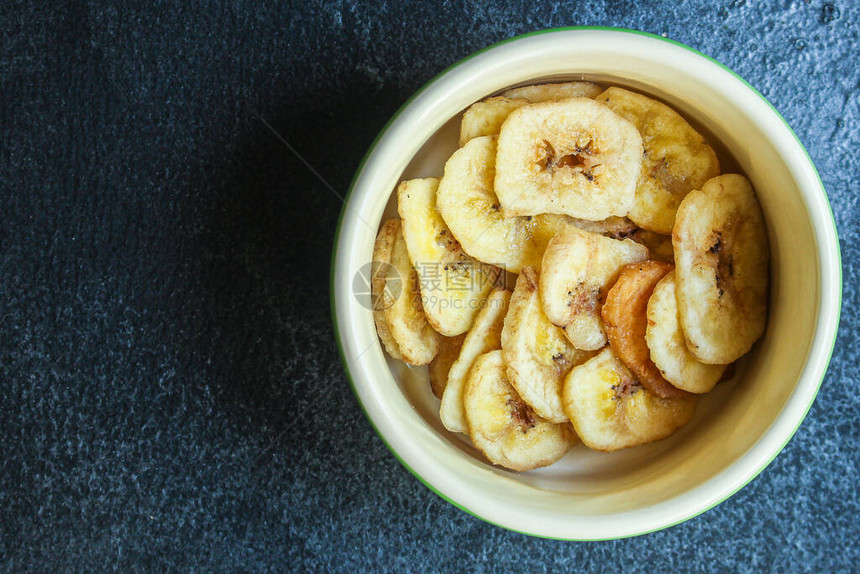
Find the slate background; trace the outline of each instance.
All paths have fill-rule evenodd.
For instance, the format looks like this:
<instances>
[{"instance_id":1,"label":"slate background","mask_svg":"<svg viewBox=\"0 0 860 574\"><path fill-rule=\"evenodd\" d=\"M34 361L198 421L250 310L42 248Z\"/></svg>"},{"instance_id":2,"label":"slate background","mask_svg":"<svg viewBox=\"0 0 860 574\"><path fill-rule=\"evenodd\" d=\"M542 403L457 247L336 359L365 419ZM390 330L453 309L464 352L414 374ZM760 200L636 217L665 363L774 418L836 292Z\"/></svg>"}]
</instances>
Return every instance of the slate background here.
<instances>
[{"instance_id":1,"label":"slate background","mask_svg":"<svg viewBox=\"0 0 860 574\"><path fill-rule=\"evenodd\" d=\"M737 2L434 2L404 8L399 3L235 2L5 2L0 3L0 471L0 564L5 571L70 569L227 570L456 570L470 563L479 570L609 570L856 571L858 555L858 352L852 336L858 329L858 147L860 140L858 5L849 1ZM581 544L532 539L485 524L443 502L402 468L373 432L349 390L336 350L329 314L328 279L332 237L341 202L260 120L265 118L341 195L378 129L415 90L442 69L479 48L520 33L553 26L591 24L637 28L682 41L726 63L764 93L792 124L820 170L835 212L844 258L844 301L840 337L819 397L794 439L770 467L732 499L683 525L635 539Z\"/></svg>"}]
</instances>

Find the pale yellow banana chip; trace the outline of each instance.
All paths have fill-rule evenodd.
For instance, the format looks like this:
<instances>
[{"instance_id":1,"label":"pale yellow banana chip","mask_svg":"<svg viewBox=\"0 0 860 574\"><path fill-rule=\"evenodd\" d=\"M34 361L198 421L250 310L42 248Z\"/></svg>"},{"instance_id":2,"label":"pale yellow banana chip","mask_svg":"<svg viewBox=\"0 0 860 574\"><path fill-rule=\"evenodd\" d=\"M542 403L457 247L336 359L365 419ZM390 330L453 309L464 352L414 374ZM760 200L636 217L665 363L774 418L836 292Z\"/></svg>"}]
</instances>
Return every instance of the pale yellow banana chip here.
<instances>
[{"instance_id":1,"label":"pale yellow banana chip","mask_svg":"<svg viewBox=\"0 0 860 574\"><path fill-rule=\"evenodd\" d=\"M400 291L400 277L396 278L397 285L386 288L386 282L388 278L392 254L395 242L400 229L400 219L389 219L380 228L375 242L371 270L371 302L373 315L377 333L387 353L394 359L402 359L399 348L391 333L383 310L393 304L395 298Z\"/></svg>"},{"instance_id":2,"label":"pale yellow banana chip","mask_svg":"<svg viewBox=\"0 0 860 574\"><path fill-rule=\"evenodd\" d=\"M401 226L398 230L392 251L391 264L401 277L401 287L397 296L392 305L386 307L383 312L389 331L397 346L404 361L412 365L426 365L436 356L441 336L430 325L423 310L418 278L409 258Z\"/></svg>"},{"instance_id":3,"label":"pale yellow banana chip","mask_svg":"<svg viewBox=\"0 0 860 574\"><path fill-rule=\"evenodd\" d=\"M440 333L447 336L456 336L468 330L501 271L496 267L479 262L465 253L448 228L436 207L436 191L440 180L433 178L404 181L398 187L398 208L402 221L403 231L410 259L418 274L424 311L431 325Z\"/></svg>"},{"instance_id":4,"label":"pale yellow banana chip","mask_svg":"<svg viewBox=\"0 0 860 574\"><path fill-rule=\"evenodd\" d=\"M486 136L472 139L452 155L446 163L436 198L439 212L456 239L467 253L479 260L499 266L517 273L522 266L523 252L527 238L525 218L505 218L501 211L493 186L496 148L495 137Z\"/></svg>"},{"instance_id":5,"label":"pale yellow banana chip","mask_svg":"<svg viewBox=\"0 0 860 574\"><path fill-rule=\"evenodd\" d=\"M440 418L445 428L453 432L468 432L463 403L463 396L466 377L476 358L481 354L501 348L501 333L511 294L510 291L499 289L492 292L477 316L472 327L465 337L458 357L449 370L447 383L443 393L440 408Z\"/></svg>"},{"instance_id":6,"label":"pale yellow banana chip","mask_svg":"<svg viewBox=\"0 0 860 574\"><path fill-rule=\"evenodd\" d=\"M682 202L678 211L673 236L676 265L675 273L681 324L689 350L701 362L712 364L728 364L745 354L764 333L767 319L768 269L768 240L762 213L753 188L745 177L735 174L727 174L709 180L701 189L690 193Z\"/></svg>"},{"instance_id":7,"label":"pale yellow banana chip","mask_svg":"<svg viewBox=\"0 0 860 574\"><path fill-rule=\"evenodd\" d=\"M523 471L549 465L561 458L578 441L569 423L557 424L542 419L519 396L507 379L506 370L501 351L495 350L479 356L469 372L464 399L464 406L472 443L493 463L514 470Z\"/></svg>"},{"instance_id":8,"label":"pale yellow banana chip","mask_svg":"<svg viewBox=\"0 0 860 574\"><path fill-rule=\"evenodd\" d=\"M711 365L700 362L687 349L680 323L676 294L675 274L673 270L657 284L647 304L647 324L645 337L650 351L650 357L665 379L677 388L699 394L709 392L721 378L726 369L727 365Z\"/></svg>"},{"instance_id":9,"label":"pale yellow banana chip","mask_svg":"<svg viewBox=\"0 0 860 574\"><path fill-rule=\"evenodd\" d=\"M643 151L641 137L634 126L605 106L587 98L573 98L556 102L546 102L522 107L512 112L502 125L498 141L495 181L495 190L506 216L553 213L591 220L601 220L611 216L625 216L633 205Z\"/></svg>"},{"instance_id":10,"label":"pale yellow banana chip","mask_svg":"<svg viewBox=\"0 0 860 574\"><path fill-rule=\"evenodd\" d=\"M529 104L528 100L520 98L511 98L499 96L480 101L472 105L464 112L461 122L459 146L463 146L475 137L498 135L502 124L511 112L518 108Z\"/></svg>"},{"instance_id":11,"label":"pale yellow banana chip","mask_svg":"<svg viewBox=\"0 0 860 574\"><path fill-rule=\"evenodd\" d=\"M576 97L594 98L601 93L602 89L600 85L588 82L578 81L574 82L541 84L525 86L511 89L503 93L503 96L510 98L522 98L534 103L550 101L556 101Z\"/></svg>"},{"instance_id":12,"label":"pale yellow banana chip","mask_svg":"<svg viewBox=\"0 0 860 574\"><path fill-rule=\"evenodd\" d=\"M560 423L569 421L562 405L561 395L564 378L573 366L589 358L591 353L577 350L567 339L562 329L552 324L543 312L538 291L539 278L532 267L524 267L517 280L505 319L501 337L502 354L505 361L509 380L520 396L538 415L551 422Z\"/></svg>"},{"instance_id":13,"label":"pale yellow banana chip","mask_svg":"<svg viewBox=\"0 0 860 574\"><path fill-rule=\"evenodd\" d=\"M681 116L667 105L643 95L616 87L611 87L595 98L635 125L642 137L644 152L635 201L628 215L630 219L643 228L665 234L671 234L677 209L686 194L720 173L719 162L713 150L701 135Z\"/></svg>"},{"instance_id":14,"label":"pale yellow banana chip","mask_svg":"<svg viewBox=\"0 0 860 574\"><path fill-rule=\"evenodd\" d=\"M563 328L567 336L576 348L583 350L598 350L606 344L606 334L601 314L602 304L609 289L623 266L629 263L641 262L648 258L648 248L628 239L617 240L577 229L569 229L551 239L544 255L539 290L544 312L553 324Z\"/></svg>"},{"instance_id":15,"label":"pale yellow banana chip","mask_svg":"<svg viewBox=\"0 0 860 574\"><path fill-rule=\"evenodd\" d=\"M666 399L652 394L643 387L617 358L609 346L584 364L572 368L566 379L563 391L564 408L583 443L593 449L607 452L640 445L666 438L688 423L694 414L697 396L692 394L684 398Z\"/></svg>"}]
</instances>

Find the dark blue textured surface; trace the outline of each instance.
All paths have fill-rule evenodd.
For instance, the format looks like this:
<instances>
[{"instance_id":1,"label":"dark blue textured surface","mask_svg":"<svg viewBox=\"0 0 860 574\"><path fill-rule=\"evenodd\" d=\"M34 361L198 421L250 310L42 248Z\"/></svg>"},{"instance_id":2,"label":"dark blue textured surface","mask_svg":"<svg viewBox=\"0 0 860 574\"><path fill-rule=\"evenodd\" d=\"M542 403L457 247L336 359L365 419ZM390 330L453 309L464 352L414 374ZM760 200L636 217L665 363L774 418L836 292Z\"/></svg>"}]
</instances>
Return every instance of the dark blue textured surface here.
<instances>
[{"instance_id":1,"label":"dark blue textured surface","mask_svg":"<svg viewBox=\"0 0 860 574\"><path fill-rule=\"evenodd\" d=\"M48 3L5 1L0 5L0 562L8 571L104 568L290 570L458 570L472 563L481 569L673 571L766 570L850 571L858 568L858 373L860 198L860 32L855 2L594 2L436 2L407 8L395 3L154 2L141 9L120 2L68 1ZM352 396L338 359L329 317L327 265L340 202L261 122L267 120L342 195L366 149L390 115L427 79L477 49L519 33L561 25L613 25L664 34L717 58L759 88L794 127L819 169L833 205L842 244L845 292L840 337L819 398L793 440L772 465L733 498L685 524L636 539L583 544L538 540L490 526L442 501L400 466L372 430Z\"/></svg>"}]
</instances>

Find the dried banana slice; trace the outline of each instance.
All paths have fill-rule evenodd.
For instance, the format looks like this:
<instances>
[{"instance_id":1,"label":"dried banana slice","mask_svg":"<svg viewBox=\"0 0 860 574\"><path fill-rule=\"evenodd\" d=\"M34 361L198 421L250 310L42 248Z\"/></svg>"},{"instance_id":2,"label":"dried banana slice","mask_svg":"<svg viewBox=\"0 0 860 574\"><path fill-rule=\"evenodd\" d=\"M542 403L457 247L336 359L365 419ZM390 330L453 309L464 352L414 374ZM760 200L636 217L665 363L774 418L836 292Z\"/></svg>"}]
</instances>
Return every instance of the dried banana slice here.
<instances>
[{"instance_id":1,"label":"dried banana slice","mask_svg":"<svg viewBox=\"0 0 860 574\"><path fill-rule=\"evenodd\" d=\"M606 344L606 335L601 315L601 309L606 293L625 264L645 261L649 255L647 248L629 239L617 240L577 229L569 229L551 239L544 254L539 290L544 312L552 323L563 328L568 338L576 348L583 350L598 350Z\"/></svg>"},{"instance_id":2,"label":"dried banana slice","mask_svg":"<svg viewBox=\"0 0 860 574\"><path fill-rule=\"evenodd\" d=\"M438 353L428 366L428 373L432 391L437 398L441 399L447 384L449 372L452 366L459 356L466 333L453 337L441 337Z\"/></svg>"},{"instance_id":3,"label":"dried banana slice","mask_svg":"<svg viewBox=\"0 0 860 574\"><path fill-rule=\"evenodd\" d=\"M546 421L538 415L522 400L508 381L501 351L495 350L482 355L476 359L467 379L464 406L472 443L493 463L514 470L523 471L549 465L561 458L578 441L568 423L557 424Z\"/></svg>"},{"instance_id":4,"label":"dried banana slice","mask_svg":"<svg viewBox=\"0 0 860 574\"><path fill-rule=\"evenodd\" d=\"M459 144L461 147L474 138L484 136L498 135L502 124L514 110L529 104L528 99L500 97L492 97L474 104L465 111L461 120Z\"/></svg>"},{"instance_id":5,"label":"dried banana slice","mask_svg":"<svg viewBox=\"0 0 860 574\"><path fill-rule=\"evenodd\" d=\"M689 350L700 361L711 364L728 364L745 354L756 340L762 336L766 328L768 279L768 240L761 210L752 186L745 177L735 174L727 174L709 180L701 189L690 193L679 206L673 237L676 263L677 296L681 323Z\"/></svg>"},{"instance_id":6,"label":"dried banana slice","mask_svg":"<svg viewBox=\"0 0 860 574\"><path fill-rule=\"evenodd\" d=\"M645 338L650 351L650 357L665 379L677 388L697 394L709 392L723 376L727 369L727 365L712 365L701 363L688 351L680 324L676 293L675 272L671 271L656 285L647 305L647 325Z\"/></svg>"},{"instance_id":7,"label":"dried banana slice","mask_svg":"<svg viewBox=\"0 0 860 574\"><path fill-rule=\"evenodd\" d=\"M439 185L436 199L439 212L456 239L467 253L479 260L497 265L513 272L519 272L523 263L523 251L528 238L525 218L508 218L504 217L493 189L496 146L495 137L487 136L473 139L453 154L445 164L444 173Z\"/></svg>"},{"instance_id":8,"label":"dried banana slice","mask_svg":"<svg viewBox=\"0 0 860 574\"><path fill-rule=\"evenodd\" d=\"M517 109L508 116L500 131L496 161L495 190L506 216L554 213L592 220L601 220L611 216L625 216L632 207L643 154L641 137L633 124L617 115L605 106L587 98L574 98L561 101L534 104Z\"/></svg>"},{"instance_id":9,"label":"dried banana slice","mask_svg":"<svg viewBox=\"0 0 860 574\"><path fill-rule=\"evenodd\" d=\"M649 97L616 87L610 87L594 99L609 107L617 114L634 124L642 137L644 152L635 201L627 216L641 227L664 234L671 234L677 209L684 196L720 173L719 162L713 150L701 135L670 107Z\"/></svg>"},{"instance_id":10,"label":"dried banana slice","mask_svg":"<svg viewBox=\"0 0 860 574\"><path fill-rule=\"evenodd\" d=\"M570 344L562 330L551 323L542 310L538 291L539 277L532 267L524 267L517 280L501 334L501 346L509 380L520 396L538 415L551 422L560 423L569 421L562 406L561 395L564 378L572 367L590 357L590 353L578 350Z\"/></svg>"},{"instance_id":11,"label":"dried banana slice","mask_svg":"<svg viewBox=\"0 0 860 574\"><path fill-rule=\"evenodd\" d=\"M619 359L632 373L635 378L649 391L659 396L667 398L681 397L687 394L666 381L651 359L651 355L645 336L648 321L647 316L648 302L656 285L672 268L670 264L650 260L645 262L626 265L621 271L615 283L608 293L602 309L602 314L608 339L614 352Z\"/></svg>"},{"instance_id":12,"label":"dried banana slice","mask_svg":"<svg viewBox=\"0 0 860 574\"><path fill-rule=\"evenodd\" d=\"M463 405L463 396L466 377L476 358L485 352L500 349L504 318L508 308L511 292L506 290L498 289L493 291L477 316L471 329L466 335L459 356L449 370L447 384L443 393L440 409L440 417L443 424L450 432L469 432Z\"/></svg>"},{"instance_id":13,"label":"dried banana slice","mask_svg":"<svg viewBox=\"0 0 860 574\"><path fill-rule=\"evenodd\" d=\"M588 82L574 81L576 82L542 84L525 86L511 89L503 93L503 96L510 98L523 98L533 103L549 101L556 101L576 97L594 98L601 93L602 89L600 85Z\"/></svg>"},{"instance_id":14,"label":"dried banana slice","mask_svg":"<svg viewBox=\"0 0 860 574\"><path fill-rule=\"evenodd\" d=\"M406 180L398 186L398 208L402 221L403 232L410 259L418 274L424 311L431 325L440 333L447 336L455 336L465 332L469 329L484 300L501 273L498 268L477 261L465 253L453 236L436 208L436 192L439 182L437 178Z\"/></svg>"},{"instance_id":15,"label":"dried banana slice","mask_svg":"<svg viewBox=\"0 0 860 574\"><path fill-rule=\"evenodd\" d=\"M523 243L520 270L524 266L531 266L537 271L541 270L543 257L550 240L555 236L572 227L581 228L585 225L594 228L601 228L603 233L613 233L615 228L614 223L606 223L605 221L593 222L578 219L563 215L553 214L542 214L534 216L515 217L509 219L522 219L525 232L525 238ZM510 271L519 273L519 270L510 269Z\"/></svg>"},{"instance_id":16,"label":"dried banana slice","mask_svg":"<svg viewBox=\"0 0 860 574\"><path fill-rule=\"evenodd\" d=\"M674 399L661 398L647 391L618 359L608 346L596 356L583 364L572 369L566 379L563 391L564 408L583 443L593 449L607 452L640 445L666 438L688 423L694 414L697 396L692 394L687 397Z\"/></svg>"},{"instance_id":17,"label":"dried banana slice","mask_svg":"<svg viewBox=\"0 0 860 574\"><path fill-rule=\"evenodd\" d=\"M543 254L550 239L558 233L570 227L588 227L600 232L614 233L633 225L626 220L617 218L594 222L553 214L543 214L535 216L507 217L501 211L498 199L493 190L493 183L495 171L496 137L486 136L473 139L453 154L446 163L436 196L437 208L454 237L468 254L481 261L500 266L513 273L519 273L525 264L540 269Z\"/></svg>"},{"instance_id":18,"label":"dried banana slice","mask_svg":"<svg viewBox=\"0 0 860 574\"><path fill-rule=\"evenodd\" d=\"M396 288L390 285L386 286L386 282L389 277L391 257L397 236L400 231L400 219L389 219L381 226L375 242L371 267L371 302L373 315L377 333L387 353L394 359L402 359L399 348L391 333L383 310L391 306L401 290L400 277L396 277L397 283Z\"/></svg>"},{"instance_id":19,"label":"dried banana slice","mask_svg":"<svg viewBox=\"0 0 860 574\"><path fill-rule=\"evenodd\" d=\"M409 258L401 226L397 233L391 256L391 264L401 278L401 289L393 304L384 309L383 313L391 335L396 342L404 361L412 365L426 365L437 355L440 336L429 324L423 310L418 278Z\"/></svg>"}]
</instances>

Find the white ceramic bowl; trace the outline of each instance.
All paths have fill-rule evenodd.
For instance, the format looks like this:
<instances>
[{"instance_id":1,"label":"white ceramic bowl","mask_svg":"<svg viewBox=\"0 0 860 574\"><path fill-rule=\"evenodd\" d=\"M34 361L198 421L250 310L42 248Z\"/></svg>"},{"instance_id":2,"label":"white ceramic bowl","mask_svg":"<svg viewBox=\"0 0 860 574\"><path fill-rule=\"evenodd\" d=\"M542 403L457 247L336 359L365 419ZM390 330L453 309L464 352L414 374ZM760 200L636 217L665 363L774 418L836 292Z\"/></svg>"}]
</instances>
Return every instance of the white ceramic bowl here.
<instances>
[{"instance_id":1,"label":"white ceramic bowl","mask_svg":"<svg viewBox=\"0 0 860 574\"><path fill-rule=\"evenodd\" d=\"M538 536L581 540L604 539L637 535L681 522L723 501L762 471L790 439L812 404L827 367L836 336L841 299L841 266L837 236L827 197L813 164L792 130L774 108L745 81L715 61L683 45L639 32L594 28L545 31L514 39L484 50L451 67L421 89L385 127L360 166L342 214L333 259L333 312L343 359L356 394L373 426L398 459L430 488L455 505L491 523ZM371 313L354 294L354 278L360 267L370 261L376 231L384 213L395 214L391 195L400 179L441 175L444 161L456 147L459 114L473 102L513 86L564 79L583 79L635 88L667 102L705 132L718 150L725 169L741 169L754 184L766 218L771 252L770 317L766 335L741 363L734 381L720 386L702 400L694 420L674 436L654 444L609 454L594 452L579 445L553 466L525 473L509 472L486 463L463 439L445 431L438 419L438 401L431 395L425 369L410 369L385 357L377 338Z\"/></svg>"}]
</instances>

